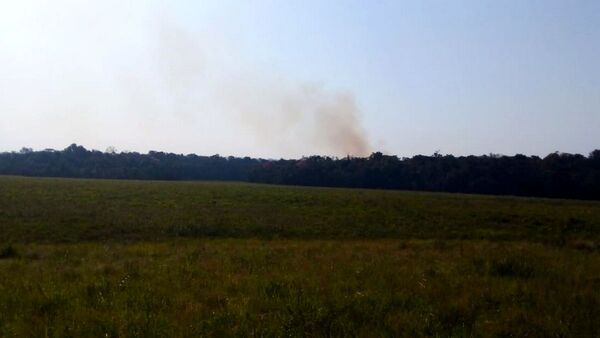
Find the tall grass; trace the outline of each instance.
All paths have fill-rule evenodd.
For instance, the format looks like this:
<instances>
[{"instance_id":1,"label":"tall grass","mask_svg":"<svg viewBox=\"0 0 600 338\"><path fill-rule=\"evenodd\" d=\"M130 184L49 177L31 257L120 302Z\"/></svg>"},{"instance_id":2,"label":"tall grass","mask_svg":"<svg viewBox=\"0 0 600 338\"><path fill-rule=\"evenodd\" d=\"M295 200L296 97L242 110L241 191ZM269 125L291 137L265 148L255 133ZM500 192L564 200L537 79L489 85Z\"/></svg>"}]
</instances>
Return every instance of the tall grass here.
<instances>
[{"instance_id":1,"label":"tall grass","mask_svg":"<svg viewBox=\"0 0 600 338\"><path fill-rule=\"evenodd\" d=\"M327 337L333 336L396 337L432 336L437 337L495 336L500 337L600 337L600 225L600 203L590 202L380 191L283 187L225 183L185 183L43 179L0 177L0 337L190 337L194 336Z\"/></svg>"},{"instance_id":2,"label":"tall grass","mask_svg":"<svg viewBox=\"0 0 600 338\"><path fill-rule=\"evenodd\" d=\"M433 241L366 240L356 241L275 240L268 241L239 239L235 240L180 240L161 243L111 244L91 243L83 244L21 245L21 257L0 262L0 336L70 337L248 336L516 336L553 337L560 336L593 336L599 334L600 298L600 254L534 244L478 241L452 241L442 248Z\"/></svg>"}]
</instances>

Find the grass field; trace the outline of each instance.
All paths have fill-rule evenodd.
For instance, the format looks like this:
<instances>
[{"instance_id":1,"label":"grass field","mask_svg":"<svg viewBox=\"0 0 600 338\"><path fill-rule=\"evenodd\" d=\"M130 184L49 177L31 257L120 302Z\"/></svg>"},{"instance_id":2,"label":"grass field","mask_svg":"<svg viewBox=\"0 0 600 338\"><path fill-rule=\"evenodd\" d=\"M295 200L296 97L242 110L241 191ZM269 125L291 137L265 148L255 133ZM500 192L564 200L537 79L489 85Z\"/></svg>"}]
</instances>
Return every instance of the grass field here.
<instances>
[{"instance_id":1,"label":"grass field","mask_svg":"<svg viewBox=\"0 0 600 338\"><path fill-rule=\"evenodd\" d=\"M397 336L600 337L600 202L594 202L384 191L269 186L235 183L113 181L0 177L0 336L48 337L331 336Z\"/></svg>"}]
</instances>

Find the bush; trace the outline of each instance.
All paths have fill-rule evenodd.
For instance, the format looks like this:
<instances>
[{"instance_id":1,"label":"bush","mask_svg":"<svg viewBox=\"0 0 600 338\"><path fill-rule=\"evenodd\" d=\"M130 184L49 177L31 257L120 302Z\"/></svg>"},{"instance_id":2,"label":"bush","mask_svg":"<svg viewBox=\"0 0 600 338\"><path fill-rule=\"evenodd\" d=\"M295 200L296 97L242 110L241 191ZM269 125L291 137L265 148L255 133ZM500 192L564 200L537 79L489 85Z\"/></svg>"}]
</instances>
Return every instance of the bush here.
<instances>
[{"instance_id":1,"label":"bush","mask_svg":"<svg viewBox=\"0 0 600 338\"><path fill-rule=\"evenodd\" d=\"M499 260L493 261L491 265L491 271L493 275L504 277L510 277L529 278L533 276L535 271L534 267L531 263L527 261L522 258L512 257L507 257Z\"/></svg>"},{"instance_id":2,"label":"bush","mask_svg":"<svg viewBox=\"0 0 600 338\"><path fill-rule=\"evenodd\" d=\"M7 246L3 247L0 251L0 259L6 259L11 258L18 257L18 254L15 248L10 245Z\"/></svg>"}]
</instances>

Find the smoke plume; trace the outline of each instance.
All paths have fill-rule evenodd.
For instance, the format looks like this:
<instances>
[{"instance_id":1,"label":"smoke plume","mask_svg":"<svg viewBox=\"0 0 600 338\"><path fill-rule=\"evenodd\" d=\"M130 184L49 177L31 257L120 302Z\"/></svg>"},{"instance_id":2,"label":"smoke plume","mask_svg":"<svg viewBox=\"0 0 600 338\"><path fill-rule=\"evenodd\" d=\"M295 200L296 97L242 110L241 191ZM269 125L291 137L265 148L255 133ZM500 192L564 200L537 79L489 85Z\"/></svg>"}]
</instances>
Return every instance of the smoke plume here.
<instances>
[{"instance_id":1,"label":"smoke plume","mask_svg":"<svg viewBox=\"0 0 600 338\"><path fill-rule=\"evenodd\" d=\"M258 140L262 145L275 147L282 152L300 153L309 149L314 153L340 155L365 155L371 150L364 130L360 122L360 114L353 95L348 93L331 92L318 85L297 84L284 82L265 84L260 77L255 77L242 82L222 87L217 99L248 133Z\"/></svg>"},{"instance_id":2,"label":"smoke plume","mask_svg":"<svg viewBox=\"0 0 600 338\"><path fill-rule=\"evenodd\" d=\"M165 18L165 10L132 3L123 7L120 2L108 0L94 5L58 1L43 5L33 2L26 5L0 5L0 15L1 69L0 87L5 95L0 95L0 118L12 124L0 123L0 137L13 140L15 149L21 146L44 147L60 147L74 142L101 149L111 145L133 150L163 149L168 151L281 157L292 157L315 154L332 155L366 155L371 150L356 99L352 93L333 90L323 85L298 80L281 74L268 67L262 67L246 57L243 48L236 45L236 41L210 32L192 31Z\"/></svg>"}]
</instances>

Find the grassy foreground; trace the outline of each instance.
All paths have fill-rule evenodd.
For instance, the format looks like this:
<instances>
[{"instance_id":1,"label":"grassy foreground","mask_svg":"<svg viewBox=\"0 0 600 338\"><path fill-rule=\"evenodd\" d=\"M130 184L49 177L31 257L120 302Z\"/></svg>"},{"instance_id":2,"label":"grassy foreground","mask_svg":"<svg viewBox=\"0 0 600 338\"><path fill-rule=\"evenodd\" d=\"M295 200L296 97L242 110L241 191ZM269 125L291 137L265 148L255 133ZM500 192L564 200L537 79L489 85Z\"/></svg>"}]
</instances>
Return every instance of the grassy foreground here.
<instances>
[{"instance_id":1,"label":"grassy foreground","mask_svg":"<svg viewBox=\"0 0 600 338\"><path fill-rule=\"evenodd\" d=\"M326 336L475 336L600 337L600 202L589 202L383 191L283 187L228 183L148 182L50 179L0 177L0 336L49 337Z\"/></svg>"}]
</instances>

